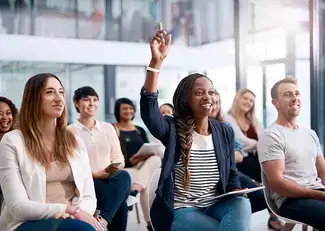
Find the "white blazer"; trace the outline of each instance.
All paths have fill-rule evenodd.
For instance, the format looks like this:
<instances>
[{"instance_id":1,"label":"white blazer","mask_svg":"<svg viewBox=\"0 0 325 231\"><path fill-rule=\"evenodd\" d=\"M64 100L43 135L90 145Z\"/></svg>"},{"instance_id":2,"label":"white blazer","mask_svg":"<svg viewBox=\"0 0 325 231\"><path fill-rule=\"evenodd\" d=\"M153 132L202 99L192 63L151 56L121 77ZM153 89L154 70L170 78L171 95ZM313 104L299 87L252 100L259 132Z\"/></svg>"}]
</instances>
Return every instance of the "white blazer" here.
<instances>
[{"instance_id":1,"label":"white blazer","mask_svg":"<svg viewBox=\"0 0 325 231\"><path fill-rule=\"evenodd\" d=\"M0 181L1 187L4 197L4 201L0 218L0 231L13 231L25 221L45 219L51 217L55 214L61 212L65 212L67 205L56 203L57 204L46 203L46 172L44 167L37 162L33 160L27 152L24 142L22 134L19 130L14 130L4 135L0 143ZM77 138L79 148L75 150L75 157L69 159L69 163L71 167L74 180L76 187L76 192L77 196L73 198L72 205L78 206L83 210L93 215L96 208L96 201L93 178L91 174L87 150L82 140Z\"/></svg>"}]
</instances>

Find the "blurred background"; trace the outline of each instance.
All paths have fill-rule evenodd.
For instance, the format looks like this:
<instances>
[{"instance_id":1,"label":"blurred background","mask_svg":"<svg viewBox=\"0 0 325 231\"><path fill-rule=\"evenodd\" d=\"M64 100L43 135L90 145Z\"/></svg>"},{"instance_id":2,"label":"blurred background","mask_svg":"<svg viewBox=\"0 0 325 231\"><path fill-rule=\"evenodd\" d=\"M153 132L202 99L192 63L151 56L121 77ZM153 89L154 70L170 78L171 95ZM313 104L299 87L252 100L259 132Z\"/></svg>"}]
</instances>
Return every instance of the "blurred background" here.
<instances>
[{"instance_id":1,"label":"blurred background","mask_svg":"<svg viewBox=\"0 0 325 231\"><path fill-rule=\"evenodd\" d=\"M145 72L150 56L148 43L155 32L158 22L162 21L165 29L173 35L173 46L169 55L161 70L160 85L160 102L171 102L174 90L180 79L192 72L202 72L212 79L215 86L222 96L222 105L224 112L230 107L237 88L249 87L256 95L257 118L267 126L275 120L276 112L271 103L270 88L278 80L290 74L297 78L302 94L302 108L299 122L302 126L311 127L319 134L322 145L325 139L324 114L325 93L324 88L324 1L318 0L129 0L0 0L0 94L9 98L19 107L24 85L29 76L42 72L53 72L63 80L69 106L69 121L75 121L77 116L72 104L72 95L74 90L81 86L90 85L99 93L100 101L98 119L114 122L113 112L115 100L120 97L129 97L138 104L139 92L145 77ZM143 124L137 113L137 124Z\"/></svg>"}]
</instances>

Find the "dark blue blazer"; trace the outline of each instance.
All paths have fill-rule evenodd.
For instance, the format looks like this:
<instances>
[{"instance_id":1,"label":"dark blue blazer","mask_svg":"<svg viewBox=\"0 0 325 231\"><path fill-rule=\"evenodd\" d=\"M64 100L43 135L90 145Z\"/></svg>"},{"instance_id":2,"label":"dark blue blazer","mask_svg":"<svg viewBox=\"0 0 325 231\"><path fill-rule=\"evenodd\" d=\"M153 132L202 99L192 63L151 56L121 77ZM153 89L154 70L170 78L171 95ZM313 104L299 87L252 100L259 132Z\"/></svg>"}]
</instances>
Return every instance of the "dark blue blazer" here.
<instances>
[{"instance_id":1,"label":"dark blue blazer","mask_svg":"<svg viewBox=\"0 0 325 231\"><path fill-rule=\"evenodd\" d=\"M174 208L174 169L180 157L180 144L176 128L176 124L173 118L169 116L163 117L160 112L157 99L159 94L147 92L142 87L140 103L141 117L147 127L152 134L163 143L166 148L163 161L162 162L162 169L156 193L156 197L151 208L150 214L152 223L155 231L170 231L172 222L173 222ZM220 193L228 192L241 187L239 181L236 169L234 154L234 133L231 127L221 122L214 120L209 120L209 127L211 131L218 165L220 173L220 179L218 191Z\"/></svg>"}]
</instances>

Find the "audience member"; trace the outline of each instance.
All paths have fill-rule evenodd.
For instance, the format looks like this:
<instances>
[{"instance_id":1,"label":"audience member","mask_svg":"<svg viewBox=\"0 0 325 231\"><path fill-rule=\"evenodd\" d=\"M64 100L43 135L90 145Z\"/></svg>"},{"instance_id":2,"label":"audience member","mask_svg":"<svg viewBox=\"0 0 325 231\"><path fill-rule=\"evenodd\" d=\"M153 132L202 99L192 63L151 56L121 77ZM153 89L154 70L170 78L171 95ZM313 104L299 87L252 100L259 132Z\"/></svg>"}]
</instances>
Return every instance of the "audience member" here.
<instances>
[{"instance_id":1,"label":"audience member","mask_svg":"<svg viewBox=\"0 0 325 231\"><path fill-rule=\"evenodd\" d=\"M229 197L219 200L215 197L220 194L241 189L234 159L234 134L232 129L228 126L215 120L208 120L214 101L215 91L211 80L201 74L192 74L184 78L179 84L174 94L173 100L174 110L173 117L167 116L163 117L160 113L157 100L158 96L157 89L159 70L169 50L171 42L171 34L165 39L166 33L160 24L159 29L150 44L152 57L148 68L145 82L141 94L140 106L142 119L152 134L166 146L158 188L151 210L151 217L153 226L156 231L164 231L219 230L248 231L250 223L251 211L249 200L242 196Z\"/></svg>"},{"instance_id":2,"label":"audience member","mask_svg":"<svg viewBox=\"0 0 325 231\"><path fill-rule=\"evenodd\" d=\"M54 230L61 231L66 230L99 231L103 230L99 221L93 216L96 208L96 200L87 151L84 143L67 129L65 100L63 87L58 77L49 73L42 73L31 77L25 85L19 118L19 129L6 133L0 143L0 182L4 197L4 204L0 221L0 230L7 231L29 231Z\"/></svg>"},{"instance_id":3,"label":"audience member","mask_svg":"<svg viewBox=\"0 0 325 231\"><path fill-rule=\"evenodd\" d=\"M127 224L128 209L126 201L129 195L131 182L129 174L123 170L124 166L124 157L121 150L119 140L113 126L108 123L96 120L95 116L98 109L99 99L97 92L89 86L78 88L74 93L73 99L76 110L80 115L77 121L69 127L74 133L81 137L86 145L88 152L92 174L94 179L95 189L97 200L97 207L100 211L100 215L108 222L109 231L125 231Z\"/></svg>"},{"instance_id":4,"label":"audience member","mask_svg":"<svg viewBox=\"0 0 325 231\"><path fill-rule=\"evenodd\" d=\"M288 77L279 81L272 87L271 92L272 102L277 110L278 114L277 120L261 135L258 145L258 155L268 182L272 191L272 197L279 210L281 216L307 224L319 230L324 230L325 226L325 163L319 140L316 134L313 130L301 127L297 124L296 119L299 114L301 105L300 96L300 92L295 78Z\"/></svg>"},{"instance_id":5,"label":"audience member","mask_svg":"<svg viewBox=\"0 0 325 231\"><path fill-rule=\"evenodd\" d=\"M258 138L260 134L263 130L263 126L257 121L255 113L255 94L251 90L247 89L239 89L235 97L231 108L228 112L224 117L224 120L230 123L234 130L237 137L241 144L242 144L245 156L242 162L237 164L237 168L243 173L256 181L260 183L261 181L261 170L257 154L257 146Z\"/></svg>"}]
</instances>

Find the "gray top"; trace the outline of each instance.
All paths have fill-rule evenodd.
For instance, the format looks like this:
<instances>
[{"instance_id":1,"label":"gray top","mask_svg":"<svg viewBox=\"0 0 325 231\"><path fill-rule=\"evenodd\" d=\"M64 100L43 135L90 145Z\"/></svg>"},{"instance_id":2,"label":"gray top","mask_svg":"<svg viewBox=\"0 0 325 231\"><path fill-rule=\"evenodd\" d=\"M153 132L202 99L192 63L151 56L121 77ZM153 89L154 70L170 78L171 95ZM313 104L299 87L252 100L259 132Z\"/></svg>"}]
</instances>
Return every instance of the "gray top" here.
<instances>
[{"instance_id":1,"label":"gray top","mask_svg":"<svg viewBox=\"0 0 325 231\"><path fill-rule=\"evenodd\" d=\"M291 180L304 187L314 189L320 189L325 187L318 175L316 167L316 158L319 156L323 156L318 138L316 134L313 130L300 127L293 129L282 126L274 123L268 128L265 131L260 137L258 144L258 154L260 163L272 160L285 160L285 169L283 175L287 179ZM276 193L272 193L272 196L278 208L282 205L286 198Z\"/></svg>"}]
</instances>

